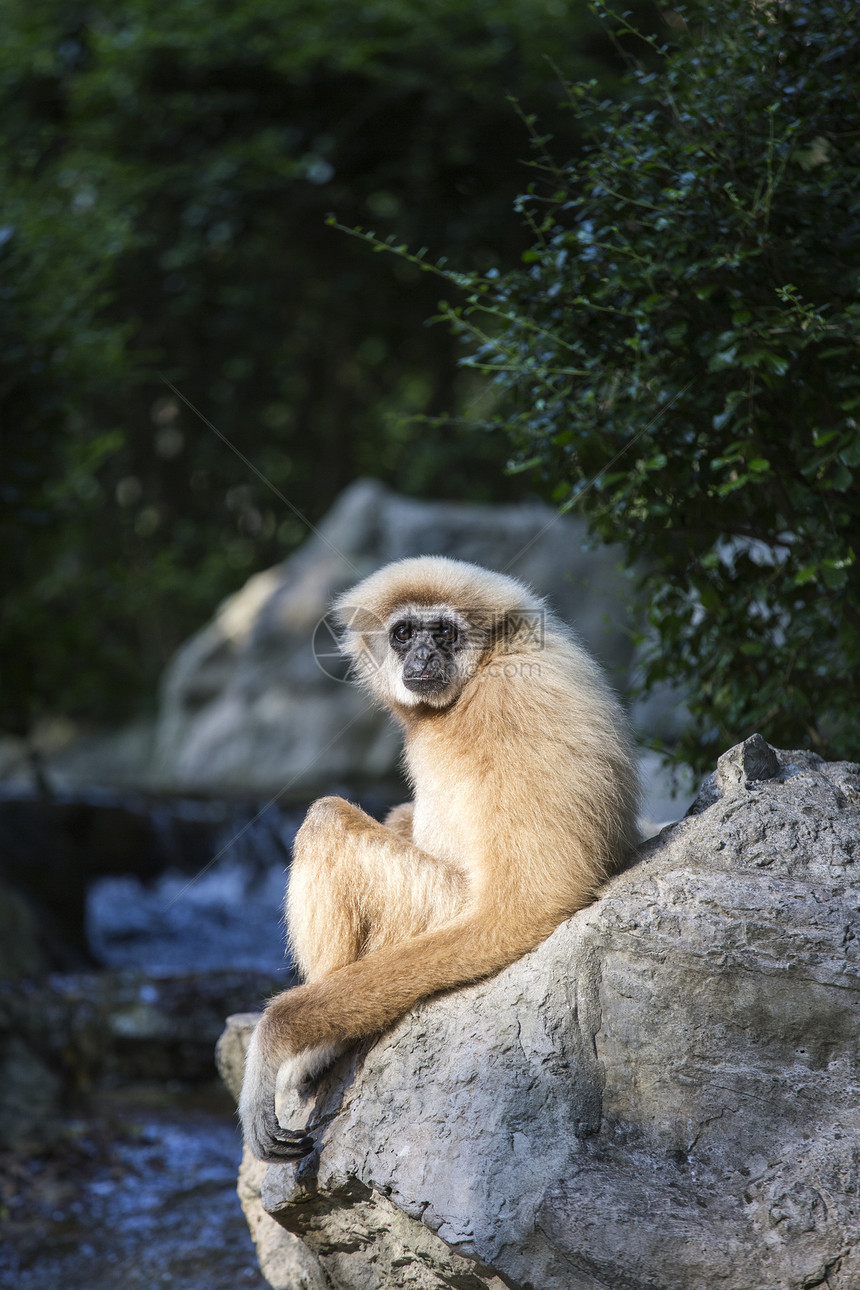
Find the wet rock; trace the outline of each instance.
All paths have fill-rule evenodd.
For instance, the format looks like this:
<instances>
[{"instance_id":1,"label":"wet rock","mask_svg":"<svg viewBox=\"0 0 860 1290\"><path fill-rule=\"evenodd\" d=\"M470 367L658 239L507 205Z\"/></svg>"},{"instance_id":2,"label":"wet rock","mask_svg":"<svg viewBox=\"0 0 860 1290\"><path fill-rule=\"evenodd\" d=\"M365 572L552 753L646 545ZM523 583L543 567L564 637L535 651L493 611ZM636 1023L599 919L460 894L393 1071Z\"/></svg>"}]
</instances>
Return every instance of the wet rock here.
<instances>
[{"instance_id":1,"label":"wet rock","mask_svg":"<svg viewBox=\"0 0 860 1290\"><path fill-rule=\"evenodd\" d=\"M852 1290L860 1284L860 1049L860 767L772 749L756 738L726 753L691 814L642 846L637 863L609 883L601 900L560 927L544 944L495 978L423 1003L380 1039L342 1058L306 1102L293 1093L278 1107L282 1122L316 1133L320 1149L295 1166L269 1166L257 1192L246 1172L244 1203L251 1210L260 1203L289 1232L301 1238L339 1290L395 1285L493 1287L502 1284L522 1290L762 1290L798 1290L816 1285ZM225 1040L241 1052L248 1019Z\"/></svg>"},{"instance_id":2,"label":"wet rock","mask_svg":"<svg viewBox=\"0 0 860 1290\"><path fill-rule=\"evenodd\" d=\"M6 1290L146 1290L166 1286L195 1290L266 1290L235 1192L235 1172L241 1149L237 1125L224 1092L211 1085L169 1090L139 1083L133 1089L102 1091L91 1116L67 1122L50 1142L36 1149L0 1150L0 1211L3 1223L0 1244L0 1285Z\"/></svg>"},{"instance_id":3,"label":"wet rock","mask_svg":"<svg viewBox=\"0 0 860 1290\"><path fill-rule=\"evenodd\" d=\"M271 929L256 937L252 925L264 910L275 927L292 840L301 817L267 804L167 798L97 789L58 792L49 798L7 788L0 800L0 979L71 971L99 965L178 972L212 966L256 967L243 940L271 951ZM273 970L282 956L282 947L270 956ZM207 927L212 945L200 944Z\"/></svg>"}]
</instances>

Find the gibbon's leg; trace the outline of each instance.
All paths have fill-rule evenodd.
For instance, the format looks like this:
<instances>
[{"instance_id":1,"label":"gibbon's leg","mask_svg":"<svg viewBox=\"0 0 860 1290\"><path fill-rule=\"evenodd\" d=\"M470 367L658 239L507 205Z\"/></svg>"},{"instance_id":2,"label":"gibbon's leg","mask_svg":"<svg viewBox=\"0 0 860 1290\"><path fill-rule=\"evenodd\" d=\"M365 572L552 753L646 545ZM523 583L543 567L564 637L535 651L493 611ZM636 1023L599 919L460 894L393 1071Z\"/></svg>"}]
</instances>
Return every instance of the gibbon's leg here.
<instances>
[{"instance_id":1,"label":"gibbon's leg","mask_svg":"<svg viewBox=\"0 0 860 1290\"><path fill-rule=\"evenodd\" d=\"M373 950L414 935L453 916L465 901L465 877L458 869L427 854L411 843L411 804L394 808L383 826L355 806L337 797L322 798L312 805L296 838L286 900L286 920L291 951L304 980L312 984Z\"/></svg>"},{"instance_id":2,"label":"gibbon's leg","mask_svg":"<svg viewBox=\"0 0 860 1290\"><path fill-rule=\"evenodd\" d=\"M399 805L391 809L386 816L384 822L385 827L395 833L397 837L406 842L413 842L413 826L414 804L410 802Z\"/></svg>"},{"instance_id":3,"label":"gibbon's leg","mask_svg":"<svg viewBox=\"0 0 860 1290\"><path fill-rule=\"evenodd\" d=\"M408 826L411 835L411 806L395 808L395 829L382 825L341 798L324 798L313 804L296 838L287 896L287 925L293 955L309 987L364 957L451 919L466 901L466 877L460 870L423 852L402 835ZM260 1024L252 1037L246 1060L240 1110L247 1142L260 1158L297 1159L312 1149L313 1140L303 1132L283 1129L274 1115L275 1093L285 1085L299 1086L330 1064L350 1043L333 1035L323 1043L289 1051L280 1060L272 1053L267 1027ZM286 991L271 1001L266 1015L293 991Z\"/></svg>"}]
</instances>

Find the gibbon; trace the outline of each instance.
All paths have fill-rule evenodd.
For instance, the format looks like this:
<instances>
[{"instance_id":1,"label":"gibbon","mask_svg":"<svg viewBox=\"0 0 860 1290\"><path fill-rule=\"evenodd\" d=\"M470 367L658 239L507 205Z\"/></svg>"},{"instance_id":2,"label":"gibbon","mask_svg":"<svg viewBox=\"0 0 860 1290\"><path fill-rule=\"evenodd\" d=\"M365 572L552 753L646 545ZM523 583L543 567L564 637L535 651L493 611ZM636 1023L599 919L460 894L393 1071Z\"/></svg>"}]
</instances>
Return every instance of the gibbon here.
<instances>
[{"instance_id":1,"label":"gibbon","mask_svg":"<svg viewBox=\"0 0 860 1290\"><path fill-rule=\"evenodd\" d=\"M283 1129L275 1115L276 1084L303 1084L353 1042L380 1032L426 996L491 975L540 944L561 922L594 900L606 878L621 865L637 839L638 784L625 717L596 663L541 599L512 578L446 557L401 559L370 576L336 602L334 609L357 678L397 719L404 729L406 765L415 801L393 809L382 824L338 796L313 803L296 838L286 903L289 943L305 983L273 997L256 1027L248 1052L239 1110L247 1143L259 1158L277 1161L299 1158L314 1147L305 1130Z\"/></svg>"}]
</instances>

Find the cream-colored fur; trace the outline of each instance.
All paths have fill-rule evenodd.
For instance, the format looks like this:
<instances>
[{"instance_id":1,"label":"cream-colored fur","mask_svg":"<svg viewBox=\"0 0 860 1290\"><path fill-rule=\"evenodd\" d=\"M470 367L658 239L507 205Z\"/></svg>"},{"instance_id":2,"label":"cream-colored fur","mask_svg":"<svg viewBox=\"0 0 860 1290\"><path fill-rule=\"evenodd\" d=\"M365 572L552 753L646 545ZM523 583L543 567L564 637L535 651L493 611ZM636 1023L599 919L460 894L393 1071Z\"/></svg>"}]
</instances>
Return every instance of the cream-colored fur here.
<instances>
[{"instance_id":1,"label":"cream-colored fur","mask_svg":"<svg viewBox=\"0 0 860 1290\"><path fill-rule=\"evenodd\" d=\"M296 1133L271 1134L276 1079L301 1081L358 1038L379 1032L427 995L494 973L540 943L560 922L592 901L636 841L637 783L627 728L621 709L592 658L537 597L512 578L443 557L423 557L390 564L341 598L335 607L359 681L401 721L414 803L393 810L382 825L340 798L323 798L311 807L296 840L287 901L287 921L291 947L306 984L274 997L259 1023L249 1056L240 1108L248 1143L262 1158L289 1158ZM444 690L422 697L404 684L401 659L389 643L389 632L403 617L455 623L459 636Z\"/></svg>"}]
</instances>

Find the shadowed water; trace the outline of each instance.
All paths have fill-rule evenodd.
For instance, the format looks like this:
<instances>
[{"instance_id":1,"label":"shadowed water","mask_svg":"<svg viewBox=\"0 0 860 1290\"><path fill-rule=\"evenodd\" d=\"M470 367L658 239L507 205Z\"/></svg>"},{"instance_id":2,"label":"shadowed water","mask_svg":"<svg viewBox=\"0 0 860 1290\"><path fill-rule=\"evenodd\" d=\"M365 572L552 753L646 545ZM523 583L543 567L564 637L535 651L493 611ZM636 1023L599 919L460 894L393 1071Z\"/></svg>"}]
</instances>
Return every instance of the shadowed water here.
<instances>
[{"instance_id":1,"label":"shadowed water","mask_svg":"<svg viewBox=\"0 0 860 1290\"><path fill-rule=\"evenodd\" d=\"M51 1152L25 1157L0 1154L3 1241L0 1245L0 1286L7 1290L149 1290L166 1285L175 1290L263 1290L267 1286L258 1269L254 1249L234 1188L241 1145L227 1096L214 1088L192 1094L161 1088L105 1098L101 1116L68 1125L68 1136Z\"/></svg>"}]
</instances>

